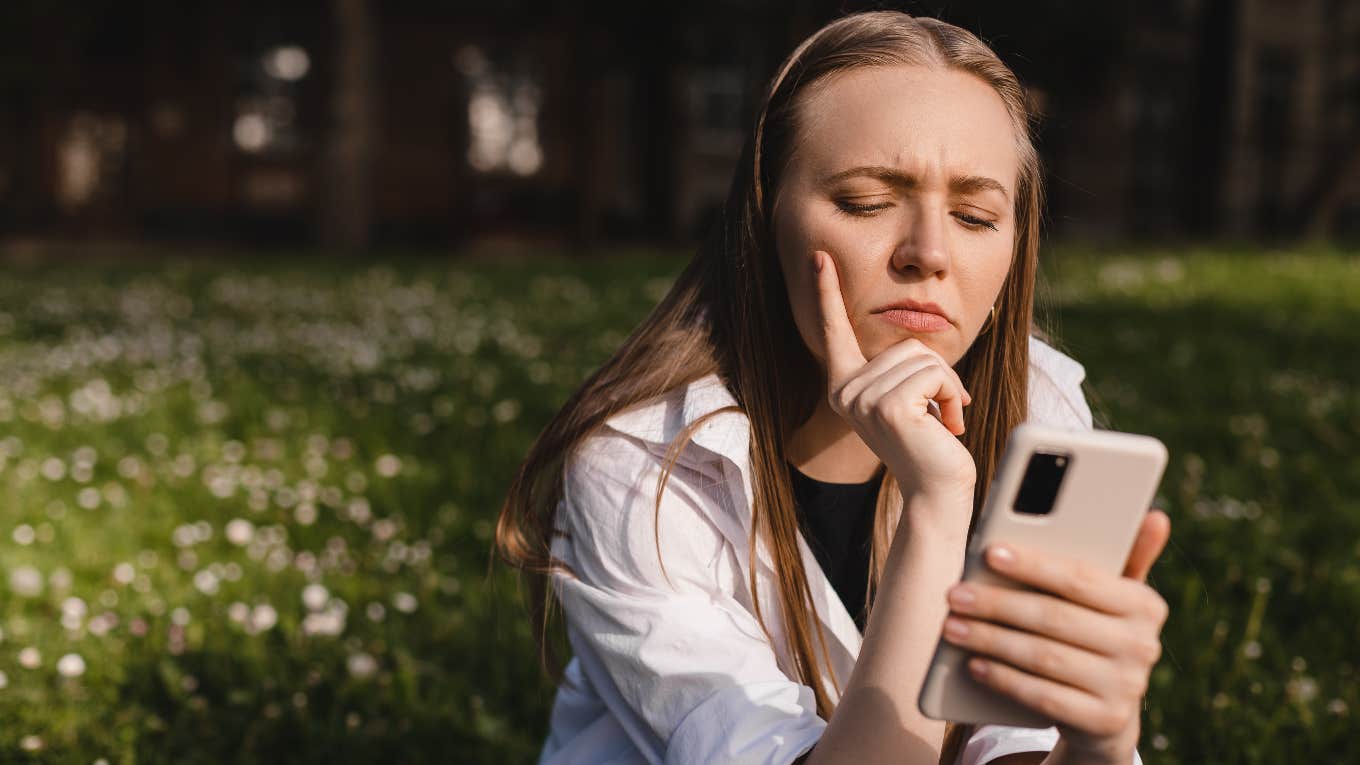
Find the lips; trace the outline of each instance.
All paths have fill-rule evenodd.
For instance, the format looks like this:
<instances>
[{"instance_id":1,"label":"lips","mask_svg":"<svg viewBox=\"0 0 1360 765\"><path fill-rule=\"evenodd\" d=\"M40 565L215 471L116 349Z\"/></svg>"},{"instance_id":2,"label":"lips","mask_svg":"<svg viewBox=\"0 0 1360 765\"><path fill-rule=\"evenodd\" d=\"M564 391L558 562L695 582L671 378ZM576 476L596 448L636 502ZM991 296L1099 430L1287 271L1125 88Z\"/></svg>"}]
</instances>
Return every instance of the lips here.
<instances>
[{"instance_id":1,"label":"lips","mask_svg":"<svg viewBox=\"0 0 1360 765\"><path fill-rule=\"evenodd\" d=\"M932 302L905 299L880 307L872 312L898 327L914 332L937 332L948 328L952 325L952 321L939 305Z\"/></svg>"},{"instance_id":2,"label":"lips","mask_svg":"<svg viewBox=\"0 0 1360 765\"><path fill-rule=\"evenodd\" d=\"M950 326L949 320L941 314L929 312L893 308L877 313L891 323L908 330L918 332L932 332L944 330Z\"/></svg>"}]
</instances>

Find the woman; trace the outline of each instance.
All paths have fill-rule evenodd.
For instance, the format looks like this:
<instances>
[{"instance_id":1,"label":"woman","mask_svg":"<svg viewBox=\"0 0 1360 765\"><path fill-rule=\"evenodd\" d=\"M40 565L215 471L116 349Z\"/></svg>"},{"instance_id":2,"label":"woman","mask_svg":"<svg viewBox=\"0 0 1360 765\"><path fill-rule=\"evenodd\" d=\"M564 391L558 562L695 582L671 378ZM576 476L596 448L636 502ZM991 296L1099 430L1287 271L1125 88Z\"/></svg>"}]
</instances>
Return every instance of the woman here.
<instances>
[{"instance_id":1,"label":"woman","mask_svg":"<svg viewBox=\"0 0 1360 765\"><path fill-rule=\"evenodd\" d=\"M1091 428L1079 364L1045 344L1031 324L1042 189L1022 88L1004 64L972 34L936 20L875 11L835 20L803 42L779 68L747 144L719 226L653 313L572 397L536 441L512 486L497 528L498 550L526 573L542 647L554 597L562 604L572 653L553 710L542 762L802 762L1136 763L1141 697L1158 654L1166 603L1142 581L1169 534L1165 514L1150 511L1122 578L1080 571L1070 561L1013 549L987 561L1038 592L956 586L967 540L1009 432L1026 418L1072 428ZM947 725L920 715L915 699L941 632L985 659L970 665L978 678L1055 720L1051 729Z\"/></svg>"}]
</instances>

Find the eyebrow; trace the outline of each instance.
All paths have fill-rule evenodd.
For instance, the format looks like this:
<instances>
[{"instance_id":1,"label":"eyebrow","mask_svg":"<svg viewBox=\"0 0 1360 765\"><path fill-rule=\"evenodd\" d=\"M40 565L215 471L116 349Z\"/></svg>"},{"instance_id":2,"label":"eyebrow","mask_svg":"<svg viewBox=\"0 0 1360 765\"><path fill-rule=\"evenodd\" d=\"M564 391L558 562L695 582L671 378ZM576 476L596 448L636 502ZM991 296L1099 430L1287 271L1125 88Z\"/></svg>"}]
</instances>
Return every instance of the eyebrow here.
<instances>
[{"instance_id":1,"label":"eyebrow","mask_svg":"<svg viewBox=\"0 0 1360 765\"><path fill-rule=\"evenodd\" d=\"M916 177L887 166L859 166L827 176L824 180L824 184L828 185L851 177L866 176L906 188L913 188L920 184ZM1006 200L1010 201L1010 194L1004 185L998 181L988 177L971 175L952 177L949 184L950 189L956 193L975 193L985 191L995 191L1001 193Z\"/></svg>"}]
</instances>

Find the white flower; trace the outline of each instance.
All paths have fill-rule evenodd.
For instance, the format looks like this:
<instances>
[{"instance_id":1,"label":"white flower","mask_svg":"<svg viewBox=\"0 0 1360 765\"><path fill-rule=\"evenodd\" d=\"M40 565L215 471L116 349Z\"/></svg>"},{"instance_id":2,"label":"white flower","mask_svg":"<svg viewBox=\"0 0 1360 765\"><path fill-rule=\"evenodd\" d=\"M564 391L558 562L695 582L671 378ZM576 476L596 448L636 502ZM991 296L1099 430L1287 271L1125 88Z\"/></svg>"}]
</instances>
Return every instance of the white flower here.
<instances>
[{"instance_id":1,"label":"white flower","mask_svg":"<svg viewBox=\"0 0 1360 765\"><path fill-rule=\"evenodd\" d=\"M105 612L90 619L88 624L88 628L91 633L97 637L107 634L117 623L117 616L111 612Z\"/></svg>"},{"instance_id":2,"label":"white flower","mask_svg":"<svg viewBox=\"0 0 1360 765\"><path fill-rule=\"evenodd\" d=\"M73 575L71 571L64 567L58 567L52 571L48 578L49 585L55 590L66 590L71 586L73 579Z\"/></svg>"},{"instance_id":3,"label":"white flower","mask_svg":"<svg viewBox=\"0 0 1360 765\"><path fill-rule=\"evenodd\" d=\"M195 574L193 580L195 588L206 595L214 595L218 592L219 586L219 581L217 575L208 569L202 569Z\"/></svg>"},{"instance_id":4,"label":"white flower","mask_svg":"<svg viewBox=\"0 0 1360 765\"><path fill-rule=\"evenodd\" d=\"M190 524L182 524L174 529L172 533L172 541L175 546L180 547L189 547L197 542L197 535L194 526Z\"/></svg>"},{"instance_id":5,"label":"white flower","mask_svg":"<svg viewBox=\"0 0 1360 765\"><path fill-rule=\"evenodd\" d=\"M397 528L395 522L388 518L384 518L378 520L373 523L371 531L376 541L381 542L387 542L396 532Z\"/></svg>"},{"instance_id":6,"label":"white flower","mask_svg":"<svg viewBox=\"0 0 1360 765\"><path fill-rule=\"evenodd\" d=\"M239 546L243 546L249 543L254 535L254 526L250 521L240 518L236 518L227 523L225 530L225 535L228 541L233 544Z\"/></svg>"},{"instance_id":7,"label":"white flower","mask_svg":"<svg viewBox=\"0 0 1360 765\"><path fill-rule=\"evenodd\" d=\"M360 526L366 525L371 518L371 508L369 503L364 497L357 497L352 499L347 503L346 510L350 519Z\"/></svg>"},{"instance_id":8,"label":"white flower","mask_svg":"<svg viewBox=\"0 0 1360 765\"><path fill-rule=\"evenodd\" d=\"M64 477L67 469L63 461L56 457L49 457L43 461L40 469L43 477L51 481L57 481Z\"/></svg>"},{"instance_id":9,"label":"white flower","mask_svg":"<svg viewBox=\"0 0 1360 765\"><path fill-rule=\"evenodd\" d=\"M18 544L22 546L28 546L34 541L35 535L33 527L28 524L21 524L14 529L12 536L13 540Z\"/></svg>"},{"instance_id":10,"label":"white flower","mask_svg":"<svg viewBox=\"0 0 1360 765\"><path fill-rule=\"evenodd\" d=\"M80 598L72 596L65 599L61 605L61 623L67 630L77 630L81 627L88 610L86 603Z\"/></svg>"},{"instance_id":11,"label":"white flower","mask_svg":"<svg viewBox=\"0 0 1360 765\"><path fill-rule=\"evenodd\" d=\"M309 611L318 611L325 607L329 599L329 592L323 585L316 583L307 585L303 590L302 595L302 601Z\"/></svg>"},{"instance_id":12,"label":"white flower","mask_svg":"<svg viewBox=\"0 0 1360 765\"><path fill-rule=\"evenodd\" d=\"M130 584L135 579L135 569L131 563L123 562L115 566L113 573L114 581L122 585Z\"/></svg>"},{"instance_id":13,"label":"white flower","mask_svg":"<svg viewBox=\"0 0 1360 765\"><path fill-rule=\"evenodd\" d=\"M101 496L99 490L93 487L86 487L81 489L77 496L77 503L82 509L91 510L97 508L101 500Z\"/></svg>"},{"instance_id":14,"label":"white flower","mask_svg":"<svg viewBox=\"0 0 1360 765\"><path fill-rule=\"evenodd\" d=\"M17 567L10 572L10 589L17 595L24 597L35 597L42 593L43 585L43 576L35 567L25 565Z\"/></svg>"},{"instance_id":15,"label":"white flower","mask_svg":"<svg viewBox=\"0 0 1360 765\"><path fill-rule=\"evenodd\" d=\"M6 673L0 670L0 689L7 687L8 683L8 679Z\"/></svg>"},{"instance_id":16,"label":"white flower","mask_svg":"<svg viewBox=\"0 0 1360 765\"><path fill-rule=\"evenodd\" d=\"M393 595L392 600L394 608L403 613L412 613L417 609L418 602L415 596L407 592L398 592Z\"/></svg>"},{"instance_id":17,"label":"white flower","mask_svg":"<svg viewBox=\"0 0 1360 765\"><path fill-rule=\"evenodd\" d=\"M29 646L21 650L18 655L18 660L21 666L27 669L36 669L41 663L41 652L35 647Z\"/></svg>"},{"instance_id":18,"label":"white flower","mask_svg":"<svg viewBox=\"0 0 1360 765\"><path fill-rule=\"evenodd\" d=\"M244 602L236 601L229 605L227 611L229 618L234 622L243 623L249 618L250 612L250 608Z\"/></svg>"},{"instance_id":19,"label":"white flower","mask_svg":"<svg viewBox=\"0 0 1360 765\"><path fill-rule=\"evenodd\" d=\"M400 472L402 464L400 458L392 454L383 454L375 461L375 468L378 474L386 478L390 478L395 476Z\"/></svg>"},{"instance_id":20,"label":"white flower","mask_svg":"<svg viewBox=\"0 0 1360 765\"><path fill-rule=\"evenodd\" d=\"M338 635L344 630L345 622L344 611L329 609L325 611L309 613L303 620L302 628L305 635Z\"/></svg>"},{"instance_id":21,"label":"white flower","mask_svg":"<svg viewBox=\"0 0 1360 765\"><path fill-rule=\"evenodd\" d=\"M44 747L44 742L39 736L30 734L21 738L20 742L20 746L23 750L31 752L40 750Z\"/></svg>"},{"instance_id":22,"label":"white flower","mask_svg":"<svg viewBox=\"0 0 1360 765\"><path fill-rule=\"evenodd\" d=\"M81 656L75 653L71 653L62 656L58 661L56 665L57 670L63 677L72 678L82 675L86 671L86 666L85 662Z\"/></svg>"},{"instance_id":23,"label":"white flower","mask_svg":"<svg viewBox=\"0 0 1360 765\"><path fill-rule=\"evenodd\" d=\"M370 654L363 652L359 652L350 655L347 660L347 666L349 671L352 676L358 679L365 679L372 676L377 671L377 661Z\"/></svg>"},{"instance_id":24,"label":"white flower","mask_svg":"<svg viewBox=\"0 0 1360 765\"><path fill-rule=\"evenodd\" d=\"M79 617L83 617L87 612L88 608L86 603L79 597L72 596L63 600L61 607L63 614L70 614Z\"/></svg>"},{"instance_id":25,"label":"white flower","mask_svg":"<svg viewBox=\"0 0 1360 765\"><path fill-rule=\"evenodd\" d=\"M256 632L265 631L271 629L277 622L277 611L270 604L261 604L255 606L252 610L250 615L249 624L252 630Z\"/></svg>"}]
</instances>

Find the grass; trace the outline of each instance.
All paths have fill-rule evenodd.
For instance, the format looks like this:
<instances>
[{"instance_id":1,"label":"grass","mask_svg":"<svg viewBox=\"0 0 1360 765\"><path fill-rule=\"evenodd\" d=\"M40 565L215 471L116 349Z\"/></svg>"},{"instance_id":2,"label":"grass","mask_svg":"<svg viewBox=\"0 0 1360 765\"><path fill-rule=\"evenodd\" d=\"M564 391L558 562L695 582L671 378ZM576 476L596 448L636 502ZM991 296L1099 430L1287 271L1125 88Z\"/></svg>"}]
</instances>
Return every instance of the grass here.
<instances>
[{"instance_id":1,"label":"grass","mask_svg":"<svg viewBox=\"0 0 1360 765\"><path fill-rule=\"evenodd\" d=\"M429 760L532 761L542 743L553 688L541 678L512 575L486 572L495 513L519 457L563 400L651 308L683 265L683 258L635 251L581 262L550 257L451 261L395 257L378 264L298 256L263 259L10 264L0 290L0 760L86 763ZM1173 518L1173 543L1152 573L1173 608L1148 700L1141 750L1149 763L1355 762L1360 628L1360 394L1360 253L1201 250L1098 252L1068 247L1048 253L1042 295L1062 346L1086 366L1091 399L1109 427L1158 434L1173 453L1159 500Z\"/></svg>"}]
</instances>

